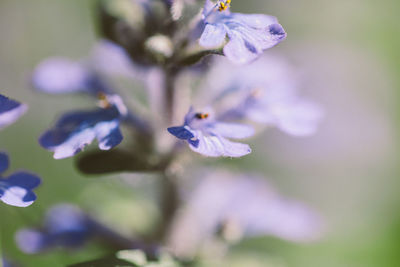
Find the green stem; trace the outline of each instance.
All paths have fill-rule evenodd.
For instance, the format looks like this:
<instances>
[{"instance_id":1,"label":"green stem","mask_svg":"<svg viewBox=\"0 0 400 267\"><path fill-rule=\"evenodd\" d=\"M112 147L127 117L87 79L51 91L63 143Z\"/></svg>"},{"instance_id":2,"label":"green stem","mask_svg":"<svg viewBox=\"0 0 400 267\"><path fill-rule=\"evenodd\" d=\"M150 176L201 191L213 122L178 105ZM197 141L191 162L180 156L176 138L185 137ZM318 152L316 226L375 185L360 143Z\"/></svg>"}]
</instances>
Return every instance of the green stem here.
<instances>
[{"instance_id":1,"label":"green stem","mask_svg":"<svg viewBox=\"0 0 400 267\"><path fill-rule=\"evenodd\" d=\"M164 172L161 177L160 186L160 199L159 197L160 206L161 220L159 223L158 227L154 233L153 237L154 241L165 242L168 236L169 231L171 226L177 210L180 204L179 193L176 179L178 178L176 176L171 174L167 174L167 172Z\"/></svg>"},{"instance_id":2,"label":"green stem","mask_svg":"<svg viewBox=\"0 0 400 267\"><path fill-rule=\"evenodd\" d=\"M177 74L177 71L173 69L165 69L165 92L164 90L165 98L165 109L166 121L168 124L172 123L174 114L174 108L175 88L175 82Z\"/></svg>"}]
</instances>

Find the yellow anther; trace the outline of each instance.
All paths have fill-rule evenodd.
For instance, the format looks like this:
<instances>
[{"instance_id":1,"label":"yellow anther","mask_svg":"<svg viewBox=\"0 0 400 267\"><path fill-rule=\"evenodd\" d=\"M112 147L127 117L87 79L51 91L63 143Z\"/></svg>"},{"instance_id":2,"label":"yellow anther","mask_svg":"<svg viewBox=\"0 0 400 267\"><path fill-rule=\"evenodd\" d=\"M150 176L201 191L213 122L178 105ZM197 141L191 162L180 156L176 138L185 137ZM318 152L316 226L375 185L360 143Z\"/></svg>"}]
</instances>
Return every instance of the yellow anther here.
<instances>
[{"instance_id":1,"label":"yellow anther","mask_svg":"<svg viewBox=\"0 0 400 267\"><path fill-rule=\"evenodd\" d=\"M227 0L223 1L220 1L218 5L218 11L221 12L227 10L230 6L231 0Z\"/></svg>"},{"instance_id":2,"label":"yellow anther","mask_svg":"<svg viewBox=\"0 0 400 267\"><path fill-rule=\"evenodd\" d=\"M103 108L107 108L111 107L111 103L109 102L106 94L102 92L98 92L97 95L97 97L99 101L99 106Z\"/></svg>"},{"instance_id":3,"label":"yellow anther","mask_svg":"<svg viewBox=\"0 0 400 267\"><path fill-rule=\"evenodd\" d=\"M197 119L205 119L209 117L209 114L207 113L196 113L195 116Z\"/></svg>"}]
</instances>

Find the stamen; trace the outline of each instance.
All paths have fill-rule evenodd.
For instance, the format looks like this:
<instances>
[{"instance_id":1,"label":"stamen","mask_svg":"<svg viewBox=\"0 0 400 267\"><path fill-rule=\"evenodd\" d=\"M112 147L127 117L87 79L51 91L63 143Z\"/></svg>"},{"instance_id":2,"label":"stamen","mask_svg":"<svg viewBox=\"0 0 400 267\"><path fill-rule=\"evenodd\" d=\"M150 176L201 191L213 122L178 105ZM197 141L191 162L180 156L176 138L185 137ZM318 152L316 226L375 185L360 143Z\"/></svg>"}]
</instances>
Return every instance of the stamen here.
<instances>
[{"instance_id":1,"label":"stamen","mask_svg":"<svg viewBox=\"0 0 400 267\"><path fill-rule=\"evenodd\" d=\"M207 113L196 113L195 116L197 119L207 119L209 116L209 114Z\"/></svg>"},{"instance_id":2,"label":"stamen","mask_svg":"<svg viewBox=\"0 0 400 267\"><path fill-rule=\"evenodd\" d=\"M98 92L97 97L99 101L99 106L103 108L109 108L111 107L111 103L110 103L106 94L102 92Z\"/></svg>"},{"instance_id":3,"label":"stamen","mask_svg":"<svg viewBox=\"0 0 400 267\"><path fill-rule=\"evenodd\" d=\"M221 12L226 10L230 7L231 1L232 0L226 0L224 1L220 1L218 4L218 11Z\"/></svg>"}]
</instances>

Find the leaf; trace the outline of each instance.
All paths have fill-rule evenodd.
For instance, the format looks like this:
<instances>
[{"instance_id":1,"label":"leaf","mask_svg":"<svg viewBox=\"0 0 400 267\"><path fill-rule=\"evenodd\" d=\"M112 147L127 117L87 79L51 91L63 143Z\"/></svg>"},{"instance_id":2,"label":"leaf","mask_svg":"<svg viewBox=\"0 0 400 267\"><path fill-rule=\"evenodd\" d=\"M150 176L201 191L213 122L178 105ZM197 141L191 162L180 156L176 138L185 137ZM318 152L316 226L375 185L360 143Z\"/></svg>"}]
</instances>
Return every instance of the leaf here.
<instances>
[{"instance_id":1,"label":"leaf","mask_svg":"<svg viewBox=\"0 0 400 267\"><path fill-rule=\"evenodd\" d=\"M77 159L76 164L77 168L84 174L107 174L121 172L138 172L159 171L161 168L160 164L149 164L145 158L141 158L128 152L121 150L115 149L108 151L101 151L87 152L85 153Z\"/></svg>"}]
</instances>

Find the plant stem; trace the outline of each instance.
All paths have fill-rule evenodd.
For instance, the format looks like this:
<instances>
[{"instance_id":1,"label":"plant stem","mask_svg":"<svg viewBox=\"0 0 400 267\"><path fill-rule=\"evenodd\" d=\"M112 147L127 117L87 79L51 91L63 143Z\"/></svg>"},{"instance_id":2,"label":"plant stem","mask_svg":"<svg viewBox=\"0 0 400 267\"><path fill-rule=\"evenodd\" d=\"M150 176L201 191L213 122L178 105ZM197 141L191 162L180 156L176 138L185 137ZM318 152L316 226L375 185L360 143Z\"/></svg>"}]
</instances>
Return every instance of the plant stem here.
<instances>
[{"instance_id":1,"label":"plant stem","mask_svg":"<svg viewBox=\"0 0 400 267\"><path fill-rule=\"evenodd\" d=\"M160 241L165 241L177 210L180 204L179 193L177 182L177 178L174 174L170 174L165 170L161 178L161 185L160 206L162 218L158 229L155 233L155 238Z\"/></svg>"},{"instance_id":2,"label":"plant stem","mask_svg":"<svg viewBox=\"0 0 400 267\"><path fill-rule=\"evenodd\" d=\"M173 69L169 68L168 68L164 70L165 74L165 92L164 90L165 98L164 107L165 111L166 121L168 124L172 123L174 114L174 107L175 87L175 82L177 74L177 71Z\"/></svg>"}]
</instances>

